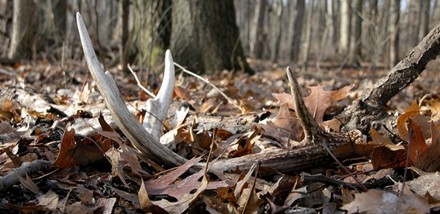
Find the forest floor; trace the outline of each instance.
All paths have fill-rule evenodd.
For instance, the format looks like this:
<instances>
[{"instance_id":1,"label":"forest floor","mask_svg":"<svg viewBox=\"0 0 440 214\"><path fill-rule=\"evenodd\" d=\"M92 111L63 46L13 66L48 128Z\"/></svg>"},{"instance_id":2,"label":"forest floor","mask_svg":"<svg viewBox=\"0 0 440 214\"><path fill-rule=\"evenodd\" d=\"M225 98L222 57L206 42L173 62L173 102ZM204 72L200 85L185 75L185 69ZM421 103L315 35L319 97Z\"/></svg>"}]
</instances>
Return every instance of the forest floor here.
<instances>
[{"instance_id":1,"label":"forest floor","mask_svg":"<svg viewBox=\"0 0 440 214\"><path fill-rule=\"evenodd\" d=\"M374 155L352 158L340 165L324 163L299 171L284 173L259 174L258 165L248 171L227 172L224 177L188 170L191 166L211 153L215 157L226 158L242 156L273 148L292 149L292 145L301 140L303 130L295 124L295 113L284 106L282 93L290 93L284 66L254 60L252 65L258 72L254 75L224 71L214 75L204 76L212 85L203 82L176 69L176 83L173 101L166 121L163 141L179 154L192 159L190 163L175 168L139 158L130 143L114 125L84 63L67 63L63 66L55 66L45 62L0 67L1 100L0 121L0 213L111 213L178 212L201 213L205 212L242 213L299 212L303 213L372 212L423 213L438 210L440 199L440 176L433 172L439 168L421 169L414 160L398 163ZM310 66L307 72L297 72L297 79L305 95L316 96L331 90L342 97L338 102L323 101L317 105L326 105L320 125L333 129L328 121L334 121L336 115L387 72L383 69L347 69ZM417 105L420 124L431 123L439 129L440 107L440 77L434 63L412 84L401 92L388 103L388 114L405 115ZM134 77L114 68L109 70L113 75L124 98L134 115L139 118L146 113L141 109L148 96L138 87ZM404 139L401 145L387 146L389 154L396 159L411 153ZM161 75L150 74L145 87L156 93L160 85ZM418 139L427 148L439 140L434 132L426 135L424 129ZM363 143L375 143L379 148L388 141L372 133ZM216 86L239 105L232 105L211 86ZM19 173L29 163L38 169ZM429 162L436 164L440 157L432 157ZM232 125L228 118L240 119ZM285 130L279 133L268 133L280 129ZM421 125L416 130L427 128Z\"/></svg>"}]
</instances>

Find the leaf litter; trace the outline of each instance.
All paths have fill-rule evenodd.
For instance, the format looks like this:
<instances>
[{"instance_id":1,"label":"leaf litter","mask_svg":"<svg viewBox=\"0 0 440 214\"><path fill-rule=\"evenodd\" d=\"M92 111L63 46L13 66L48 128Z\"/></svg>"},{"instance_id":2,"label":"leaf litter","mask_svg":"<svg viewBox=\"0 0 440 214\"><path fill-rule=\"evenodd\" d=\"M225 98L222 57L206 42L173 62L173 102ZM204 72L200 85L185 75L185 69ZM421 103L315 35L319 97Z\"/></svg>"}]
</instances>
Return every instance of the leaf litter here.
<instances>
[{"instance_id":1,"label":"leaf litter","mask_svg":"<svg viewBox=\"0 0 440 214\"><path fill-rule=\"evenodd\" d=\"M33 66L21 65L13 69L18 75L3 82L0 115L0 199L0 211L11 210L18 212L52 212L56 213L97 212L109 213L132 212L174 213L203 211L226 213L286 212L290 211L319 212L378 212L427 213L439 206L440 197L436 185L440 183L437 171L440 166L439 113L440 99L430 87L422 84L423 77L391 101L389 113L400 114L396 122L398 137L402 139L402 144L395 144L372 128L370 139L364 139L342 152L358 151L359 158L343 162L349 172L370 189L365 193L351 177L338 167L315 168L289 174L260 175L257 162L251 170L223 173L206 173L205 169L195 170L191 167L205 159L212 146L212 161L221 158L239 157L273 148L295 149L304 136L292 107L292 100L283 69L268 69L253 76L241 73L222 72L206 77L239 105L239 110L209 85L190 76L180 75L174 90L174 100L164 124L164 134L161 141L180 154L192 159L185 164L174 168L154 162L139 154L114 124L84 66L74 64L61 67L44 64ZM332 71L318 70L335 81L326 80L299 74L298 82L311 92L305 98L306 105L318 124L337 132L343 124L335 122L334 116L356 97L363 88L370 87L375 76L360 78L365 71L340 80ZM139 118L145 113L141 107L147 96L137 86L133 78L112 70L116 75L116 81L132 113ZM36 171L28 171L24 168L34 161L47 161L51 164ZM160 82L160 75L151 74L149 83ZM403 169L408 170L410 175L403 181ZM11 99L9 94L21 94L20 99ZM421 98L420 94L430 95ZM406 186L401 193L402 184ZM10 177L15 177L11 184Z\"/></svg>"}]
</instances>

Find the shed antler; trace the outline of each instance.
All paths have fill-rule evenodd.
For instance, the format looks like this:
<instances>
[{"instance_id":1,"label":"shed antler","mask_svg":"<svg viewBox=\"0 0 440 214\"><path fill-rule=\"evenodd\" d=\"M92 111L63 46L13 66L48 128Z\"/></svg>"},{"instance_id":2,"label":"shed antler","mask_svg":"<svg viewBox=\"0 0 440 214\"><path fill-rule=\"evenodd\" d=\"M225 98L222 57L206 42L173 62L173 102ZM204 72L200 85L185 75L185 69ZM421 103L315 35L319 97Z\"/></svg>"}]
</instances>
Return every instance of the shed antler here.
<instances>
[{"instance_id":1,"label":"shed antler","mask_svg":"<svg viewBox=\"0 0 440 214\"><path fill-rule=\"evenodd\" d=\"M158 120L163 120L169 104L171 97L174 81L174 73L173 62L169 51L166 52L164 81L157 97L147 106L153 115L147 114L148 119L143 120L152 126L146 127L148 131L138 123L132 114L128 110L110 73L104 72L99 62L93 49L89 35L80 14L77 12L77 23L81 41L86 60L90 71L116 123L122 131L139 151L145 156L164 164L169 164L180 165L188 161L163 145L159 141L161 124ZM259 162L261 168L270 168L282 172L291 171L295 171L314 166L320 163L330 160L328 153L318 141L326 140L329 148L334 148L348 141L348 138L336 137L331 134L322 132L314 122L307 109L304 105L304 101L299 90L298 82L292 81L295 86L293 91L297 104L294 110L299 113L299 119L303 120L303 125L305 129L310 135L305 139L306 145L295 150L277 149L230 159L220 159L210 163L210 171L215 173L236 170L234 169L248 170L254 163ZM195 167L200 169L207 164L202 162L195 165Z\"/></svg>"},{"instance_id":2,"label":"shed antler","mask_svg":"<svg viewBox=\"0 0 440 214\"><path fill-rule=\"evenodd\" d=\"M84 53L88 67L97 85L98 89L104 98L107 107L110 111L116 123L122 131L133 144L143 154L154 160L160 161L162 163L170 163L175 165L179 165L188 161L161 144L155 137L157 137L157 133L153 135L148 132L145 128L140 125L129 111L126 105L122 99L120 93L114 80L109 72L104 72L97 58L88 33L81 15L77 12L77 24ZM158 119L163 119L164 115L160 112L166 111L170 102L162 102L163 98L158 98L150 104L150 110L156 110L156 112L149 112L155 114L155 118L149 119L150 122ZM168 50L166 60L165 59L166 66L169 70L165 72L165 77L172 77L173 81L165 90L172 90L174 83L174 70L170 69L173 65L171 55ZM148 127L152 130L157 130L158 128L153 125ZM170 93L162 92L158 95L167 95ZM167 104L162 107L160 102ZM153 117L150 115L145 115L148 117Z\"/></svg>"}]
</instances>

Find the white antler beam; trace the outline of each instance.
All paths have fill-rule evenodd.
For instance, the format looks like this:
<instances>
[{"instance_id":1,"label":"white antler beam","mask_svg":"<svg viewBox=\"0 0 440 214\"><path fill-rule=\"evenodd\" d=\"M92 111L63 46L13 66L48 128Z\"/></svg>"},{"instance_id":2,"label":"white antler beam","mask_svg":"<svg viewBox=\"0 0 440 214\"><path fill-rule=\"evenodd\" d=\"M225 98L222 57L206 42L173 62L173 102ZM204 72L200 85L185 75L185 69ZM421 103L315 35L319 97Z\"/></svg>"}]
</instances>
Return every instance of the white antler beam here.
<instances>
[{"instance_id":1,"label":"white antler beam","mask_svg":"<svg viewBox=\"0 0 440 214\"><path fill-rule=\"evenodd\" d=\"M179 165L187 161L187 160L166 147L159 142L157 136L153 136L147 132L145 128L141 126L127 108L125 103L122 99L119 91L114 80L109 72L104 72L97 58L88 33L81 15L77 12L77 24L83 49L88 67L97 85L98 89L104 98L109 109L115 121L123 132L136 148L149 158L159 161L164 164L169 163ZM172 76L172 81L168 81L167 88L161 88L158 95L167 94L172 93L172 88L174 84L174 69L170 67L173 65L172 61L171 54L167 51L166 60L168 64L168 72L166 71L164 76ZM161 98L157 98L156 103L160 103L162 105L156 117L163 119L170 101L161 100ZM169 87L171 87L171 92L169 92Z\"/></svg>"}]
</instances>

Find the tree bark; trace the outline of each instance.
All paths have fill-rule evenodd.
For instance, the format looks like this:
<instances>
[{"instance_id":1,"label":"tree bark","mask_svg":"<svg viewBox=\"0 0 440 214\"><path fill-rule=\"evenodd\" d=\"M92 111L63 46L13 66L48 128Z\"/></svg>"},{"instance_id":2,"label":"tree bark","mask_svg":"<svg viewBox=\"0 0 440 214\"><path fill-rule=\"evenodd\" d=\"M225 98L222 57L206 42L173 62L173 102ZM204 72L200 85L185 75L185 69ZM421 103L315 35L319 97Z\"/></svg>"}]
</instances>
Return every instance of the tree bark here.
<instances>
[{"instance_id":1,"label":"tree bark","mask_svg":"<svg viewBox=\"0 0 440 214\"><path fill-rule=\"evenodd\" d=\"M273 27L272 31L271 46L271 54L270 58L272 62L277 62L279 55L280 49L280 45L283 27L282 24L284 23L282 22L283 16L283 5L282 0L275 0L273 3L273 8L274 14L272 15L271 24L272 22L271 26Z\"/></svg>"},{"instance_id":2,"label":"tree bark","mask_svg":"<svg viewBox=\"0 0 440 214\"><path fill-rule=\"evenodd\" d=\"M419 21L420 21L418 33L418 39L421 40L422 40L425 35L429 32L429 26L430 8L431 2L429 1L420 1L419 4L420 11L419 12Z\"/></svg>"},{"instance_id":3,"label":"tree bark","mask_svg":"<svg viewBox=\"0 0 440 214\"><path fill-rule=\"evenodd\" d=\"M11 59L21 59L30 57L32 55L31 52L33 29L31 25L32 19L32 15L33 1L21 0L15 0L14 2L13 21L13 25L12 34L9 53L8 56Z\"/></svg>"},{"instance_id":4,"label":"tree bark","mask_svg":"<svg viewBox=\"0 0 440 214\"><path fill-rule=\"evenodd\" d=\"M391 0L390 10L390 22L389 26L390 38L390 49L389 53L390 53L389 67L391 68L399 62L399 27L400 7L400 0Z\"/></svg>"},{"instance_id":5,"label":"tree bark","mask_svg":"<svg viewBox=\"0 0 440 214\"><path fill-rule=\"evenodd\" d=\"M378 11L378 0L370 0L372 1L368 1L368 8L369 6L368 13L368 25L367 32L363 32L366 38L366 42L371 45L366 46L366 49L368 52L366 56L370 63L370 69L374 70L376 68L377 62L376 57L375 59L376 53L378 50L379 37L378 22L379 18L377 17L379 16Z\"/></svg>"},{"instance_id":6,"label":"tree bark","mask_svg":"<svg viewBox=\"0 0 440 214\"><path fill-rule=\"evenodd\" d=\"M349 35L351 36L350 41L350 58L349 65L353 67L357 67L361 65L360 64L362 52L361 53L362 47L362 42L361 38L362 34L362 11L363 1L361 0L354 0L354 12L352 16L352 26L353 32Z\"/></svg>"},{"instance_id":7,"label":"tree bark","mask_svg":"<svg viewBox=\"0 0 440 214\"><path fill-rule=\"evenodd\" d=\"M128 71L128 67L126 66L130 63L129 60L128 51L129 31L129 25L130 5L130 0L122 0L121 3L121 11L120 9L122 25L121 26L121 31L120 56L120 62L124 71Z\"/></svg>"},{"instance_id":8,"label":"tree bark","mask_svg":"<svg viewBox=\"0 0 440 214\"><path fill-rule=\"evenodd\" d=\"M302 49L302 56L301 61L302 71L307 71L307 64L309 60L309 56L311 43L311 35L313 25L312 24L313 19L314 9L315 0L311 0L310 2L309 0L309 4L307 12L307 20L305 28L305 36Z\"/></svg>"},{"instance_id":9,"label":"tree bark","mask_svg":"<svg viewBox=\"0 0 440 214\"><path fill-rule=\"evenodd\" d=\"M224 70L244 70L245 72L254 73L247 63L244 55L239 36L239 32L235 20L235 12L234 5L232 0L224 0L220 1L214 0L177 0L173 2L172 21L171 49L176 62L187 67L197 73L211 73Z\"/></svg>"},{"instance_id":10,"label":"tree bark","mask_svg":"<svg viewBox=\"0 0 440 214\"><path fill-rule=\"evenodd\" d=\"M302 35L303 25L305 6L305 0L297 0L296 2L296 6L292 4L291 11L291 16L294 21L293 26L292 42L291 47L290 58L294 63L298 62L300 54L301 48L301 41Z\"/></svg>"},{"instance_id":11,"label":"tree bark","mask_svg":"<svg viewBox=\"0 0 440 214\"><path fill-rule=\"evenodd\" d=\"M170 43L171 23L171 0L164 0L150 1L136 0L133 4L133 30L131 34L130 43L129 47L131 50L128 57L132 59L134 63L142 66L147 65L148 67L163 64L163 56Z\"/></svg>"},{"instance_id":12,"label":"tree bark","mask_svg":"<svg viewBox=\"0 0 440 214\"><path fill-rule=\"evenodd\" d=\"M392 130L395 126L396 118L388 115L385 109L387 102L398 93L409 85L425 70L427 63L436 58L440 52L440 25L437 25L420 43L385 76L378 81L372 87L365 89L362 93L362 97L346 108L340 117L346 120L345 131L357 129L368 136L371 128L374 128L384 134L391 135L388 130ZM394 136L389 137L394 139Z\"/></svg>"},{"instance_id":13,"label":"tree bark","mask_svg":"<svg viewBox=\"0 0 440 214\"><path fill-rule=\"evenodd\" d=\"M350 24L351 16L351 0L341 0L341 10L340 14L341 18L340 26L339 43L338 53L343 57L345 57L348 53L350 46L351 22Z\"/></svg>"},{"instance_id":14,"label":"tree bark","mask_svg":"<svg viewBox=\"0 0 440 214\"><path fill-rule=\"evenodd\" d=\"M257 4L255 6L255 10L253 22L253 26L250 41L250 46L251 56L254 58L261 59L263 55L264 45L266 41L266 33L264 29L264 25L266 17L266 12L268 3L267 0L257 0Z\"/></svg>"}]
</instances>

